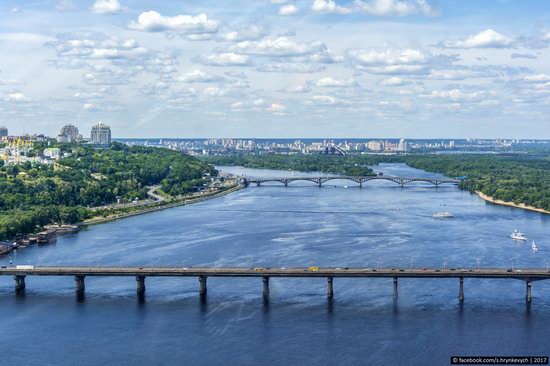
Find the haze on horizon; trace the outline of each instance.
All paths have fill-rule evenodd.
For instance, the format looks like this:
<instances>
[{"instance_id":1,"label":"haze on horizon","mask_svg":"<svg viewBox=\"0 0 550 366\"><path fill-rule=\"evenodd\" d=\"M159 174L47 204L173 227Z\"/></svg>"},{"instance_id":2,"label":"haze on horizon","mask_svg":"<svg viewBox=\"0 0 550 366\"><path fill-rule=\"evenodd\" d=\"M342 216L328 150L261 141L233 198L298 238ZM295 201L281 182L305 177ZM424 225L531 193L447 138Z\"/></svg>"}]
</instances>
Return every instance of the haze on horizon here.
<instances>
[{"instance_id":1,"label":"haze on horizon","mask_svg":"<svg viewBox=\"0 0 550 366\"><path fill-rule=\"evenodd\" d=\"M25 132L55 135L63 124L74 123L85 135L98 120L110 125L115 137L247 137L268 138L300 137L513 138L550 138L550 3L546 0L507 1L393 0L344 0L162 1L96 0L26 1L4 0L0 4L0 125L6 125L14 135Z\"/></svg>"}]
</instances>

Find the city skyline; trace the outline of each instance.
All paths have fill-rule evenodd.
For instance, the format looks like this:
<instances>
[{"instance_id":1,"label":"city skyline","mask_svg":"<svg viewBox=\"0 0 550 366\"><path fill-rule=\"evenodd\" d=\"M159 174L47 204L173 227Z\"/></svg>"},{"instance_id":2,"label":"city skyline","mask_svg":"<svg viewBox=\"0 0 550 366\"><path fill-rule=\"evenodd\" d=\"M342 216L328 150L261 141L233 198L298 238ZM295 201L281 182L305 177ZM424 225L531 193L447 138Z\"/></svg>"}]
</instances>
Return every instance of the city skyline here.
<instances>
[{"instance_id":1,"label":"city skyline","mask_svg":"<svg viewBox=\"0 0 550 366\"><path fill-rule=\"evenodd\" d=\"M368 138L465 138L550 139L550 67L543 61L550 56L550 14L544 1L507 2L463 2L411 0L322 0L231 2L217 3L206 1L148 3L119 0L65 1L39 2L4 1L0 7L0 47L6 51L0 62L0 125L6 125L12 134L39 133L55 136L61 126L71 123L86 131L103 120L117 137L139 138L148 136L201 138L236 136L244 138Z\"/></svg>"}]
</instances>

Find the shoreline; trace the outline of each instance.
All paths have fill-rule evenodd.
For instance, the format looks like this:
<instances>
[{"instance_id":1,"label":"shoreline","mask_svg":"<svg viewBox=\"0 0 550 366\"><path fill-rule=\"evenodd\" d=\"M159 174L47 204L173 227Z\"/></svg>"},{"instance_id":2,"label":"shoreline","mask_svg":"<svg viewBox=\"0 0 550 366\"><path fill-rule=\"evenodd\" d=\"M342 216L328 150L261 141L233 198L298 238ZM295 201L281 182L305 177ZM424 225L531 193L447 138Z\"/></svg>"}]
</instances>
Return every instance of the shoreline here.
<instances>
[{"instance_id":1,"label":"shoreline","mask_svg":"<svg viewBox=\"0 0 550 366\"><path fill-rule=\"evenodd\" d=\"M113 221L130 217L136 216L167 209L201 202L223 196L237 191L243 188L241 184L237 184L237 185L226 189L222 191L200 197L193 198L189 199L183 199L179 201L171 203L168 203L154 207L127 213L119 214L114 216L96 219L74 224L79 227L85 227Z\"/></svg>"},{"instance_id":2,"label":"shoreline","mask_svg":"<svg viewBox=\"0 0 550 366\"><path fill-rule=\"evenodd\" d=\"M545 210L540 208L537 208L532 206L528 206L522 203L523 204L516 204L512 202L495 199L479 191L475 191L475 194L487 202L489 202L493 204L505 206L522 209L530 211L532 211L550 215L550 211Z\"/></svg>"}]
</instances>

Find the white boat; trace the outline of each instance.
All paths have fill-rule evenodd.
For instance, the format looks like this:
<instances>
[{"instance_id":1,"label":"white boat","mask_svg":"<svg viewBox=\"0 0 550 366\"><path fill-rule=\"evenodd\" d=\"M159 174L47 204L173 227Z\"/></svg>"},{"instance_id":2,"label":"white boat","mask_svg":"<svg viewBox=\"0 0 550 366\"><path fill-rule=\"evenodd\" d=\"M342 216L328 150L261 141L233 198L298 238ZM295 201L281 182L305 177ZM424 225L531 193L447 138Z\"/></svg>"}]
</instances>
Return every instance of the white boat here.
<instances>
[{"instance_id":1,"label":"white boat","mask_svg":"<svg viewBox=\"0 0 550 366\"><path fill-rule=\"evenodd\" d=\"M533 239L531 247L533 252L534 252L538 251L538 247L537 247L535 242Z\"/></svg>"},{"instance_id":2,"label":"white boat","mask_svg":"<svg viewBox=\"0 0 550 366\"><path fill-rule=\"evenodd\" d=\"M437 212L433 214L433 217L438 218L444 219L445 218L451 218L455 217L449 212Z\"/></svg>"},{"instance_id":3,"label":"white boat","mask_svg":"<svg viewBox=\"0 0 550 366\"><path fill-rule=\"evenodd\" d=\"M517 229L513 231L513 232L510 236L512 239L522 241L526 241L527 239L527 238L524 234L520 232Z\"/></svg>"}]
</instances>

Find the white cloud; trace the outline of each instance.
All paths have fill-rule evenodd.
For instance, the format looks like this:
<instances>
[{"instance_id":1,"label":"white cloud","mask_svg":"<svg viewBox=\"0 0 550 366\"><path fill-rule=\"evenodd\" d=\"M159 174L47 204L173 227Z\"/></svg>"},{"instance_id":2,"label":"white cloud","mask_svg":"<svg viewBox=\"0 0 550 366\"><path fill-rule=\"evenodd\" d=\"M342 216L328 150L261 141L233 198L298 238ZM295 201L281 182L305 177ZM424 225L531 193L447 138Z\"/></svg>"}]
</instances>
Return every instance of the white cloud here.
<instances>
[{"instance_id":1,"label":"white cloud","mask_svg":"<svg viewBox=\"0 0 550 366\"><path fill-rule=\"evenodd\" d=\"M250 23L252 24L245 24L240 26L235 29L226 31L225 33L221 34L219 38L222 40L232 42L237 42L253 40L257 40L267 35L269 31L267 27L261 24Z\"/></svg>"},{"instance_id":2,"label":"white cloud","mask_svg":"<svg viewBox=\"0 0 550 366\"><path fill-rule=\"evenodd\" d=\"M285 105L278 103L272 103L272 104L267 107L269 108L266 108L266 111L269 112L276 114L281 114L285 112L287 108Z\"/></svg>"},{"instance_id":3,"label":"white cloud","mask_svg":"<svg viewBox=\"0 0 550 366\"><path fill-rule=\"evenodd\" d=\"M190 83L200 82L205 83L216 82L220 82L225 79L221 76L216 75L204 72L198 69L197 69L188 73L177 79L179 81Z\"/></svg>"},{"instance_id":4,"label":"white cloud","mask_svg":"<svg viewBox=\"0 0 550 366\"><path fill-rule=\"evenodd\" d=\"M327 77L325 77L318 80L315 85L319 87L346 87L355 86L357 85L354 79L346 79Z\"/></svg>"},{"instance_id":5,"label":"white cloud","mask_svg":"<svg viewBox=\"0 0 550 366\"><path fill-rule=\"evenodd\" d=\"M164 16L155 11L148 11L140 14L136 23L133 21L127 26L131 29L150 32L155 32L172 31L185 34L217 33L219 26L219 21L209 20L207 14L203 13L195 16L190 15Z\"/></svg>"},{"instance_id":6,"label":"white cloud","mask_svg":"<svg viewBox=\"0 0 550 366\"><path fill-rule=\"evenodd\" d=\"M438 14L437 10L425 0L410 1L400 0L373 0L367 1L359 0L355 0L354 5L356 10L371 15L384 17L385 16L406 16L416 14L420 14L429 16L433 16Z\"/></svg>"},{"instance_id":7,"label":"white cloud","mask_svg":"<svg viewBox=\"0 0 550 366\"><path fill-rule=\"evenodd\" d=\"M447 58L436 58L428 52L417 49L388 49L382 50L366 49L348 50L347 58L355 68L377 74L425 74L429 72L433 66L439 62L447 62Z\"/></svg>"},{"instance_id":8,"label":"white cloud","mask_svg":"<svg viewBox=\"0 0 550 366\"><path fill-rule=\"evenodd\" d=\"M542 74L538 74L534 75L528 75L524 77L524 80L530 82L550 82L550 75Z\"/></svg>"},{"instance_id":9,"label":"white cloud","mask_svg":"<svg viewBox=\"0 0 550 366\"><path fill-rule=\"evenodd\" d=\"M352 8L343 7L338 5L332 0L314 0L311 6L311 10L316 13L329 13L344 14L348 14L352 12Z\"/></svg>"},{"instance_id":10,"label":"white cloud","mask_svg":"<svg viewBox=\"0 0 550 366\"><path fill-rule=\"evenodd\" d=\"M97 14L112 14L122 12L124 9L118 0L97 0L92 7L92 11Z\"/></svg>"},{"instance_id":11,"label":"white cloud","mask_svg":"<svg viewBox=\"0 0 550 366\"><path fill-rule=\"evenodd\" d=\"M58 56L70 58L93 59L118 59L140 57L148 55L148 50L138 44L136 40L132 39L122 40L116 37L108 37L102 33L88 32L75 32L66 34L58 35L56 41L48 42L47 46L54 48Z\"/></svg>"},{"instance_id":12,"label":"white cloud","mask_svg":"<svg viewBox=\"0 0 550 366\"><path fill-rule=\"evenodd\" d=\"M276 62L262 65L257 68L258 71L265 72L290 73L312 73L322 71L326 68L321 65L313 64L309 63L293 62Z\"/></svg>"},{"instance_id":13,"label":"white cloud","mask_svg":"<svg viewBox=\"0 0 550 366\"><path fill-rule=\"evenodd\" d=\"M0 78L0 85L21 85L25 84L25 82L14 79L4 79Z\"/></svg>"},{"instance_id":14,"label":"white cloud","mask_svg":"<svg viewBox=\"0 0 550 366\"><path fill-rule=\"evenodd\" d=\"M479 101L483 100L487 93L483 91L476 92L470 93L465 93L456 88L454 89L438 91L433 91L429 94L421 95L422 98L435 99L441 99L445 100L465 102L466 101Z\"/></svg>"},{"instance_id":15,"label":"white cloud","mask_svg":"<svg viewBox=\"0 0 550 366\"><path fill-rule=\"evenodd\" d=\"M5 96L4 100L8 102L19 102L17 103L23 102L27 102L31 101L31 99L27 97L21 92L12 92L14 93L9 93Z\"/></svg>"},{"instance_id":16,"label":"white cloud","mask_svg":"<svg viewBox=\"0 0 550 366\"><path fill-rule=\"evenodd\" d=\"M206 56L202 56L195 59L196 61L206 65L217 66L246 66L251 63L250 58L246 55L237 54L232 52L226 53L217 53Z\"/></svg>"},{"instance_id":17,"label":"white cloud","mask_svg":"<svg viewBox=\"0 0 550 366\"><path fill-rule=\"evenodd\" d=\"M304 104L309 105L334 105L340 103L340 101L336 98L332 96L326 95L314 95L309 99L305 101L304 100Z\"/></svg>"},{"instance_id":18,"label":"white cloud","mask_svg":"<svg viewBox=\"0 0 550 366\"><path fill-rule=\"evenodd\" d=\"M439 45L446 48L461 48L465 49L474 48L504 48L512 46L514 42L514 40L499 33L491 29L488 29L462 40L450 40L444 41Z\"/></svg>"},{"instance_id":19,"label":"white cloud","mask_svg":"<svg viewBox=\"0 0 550 366\"><path fill-rule=\"evenodd\" d=\"M278 14L284 16L296 15L297 14L300 12L298 8L295 5L289 4L279 7Z\"/></svg>"},{"instance_id":20,"label":"white cloud","mask_svg":"<svg viewBox=\"0 0 550 366\"><path fill-rule=\"evenodd\" d=\"M408 82L402 79L403 78L395 77L392 77L385 79L380 82L380 85L385 86L400 86L408 84L406 83Z\"/></svg>"},{"instance_id":21,"label":"white cloud","mask_svg":"<svg viewBox=\"0 0 550 366\"><path fill-rule=\"evenodd\" d=\"M91 103L86 103L83 105L83 109L89 111L97 111L99 110L99 106L97 104Z\"/></svg>"},{"instance_id":22,"label":"white cloud","mask_svg":"<svg viewBox=\"0 0 550 366\"><path fill-rule=\"evenodd\" d=\"M273 56L284 57L309 55L324 52L328 49L322 41L302 42L296 42L286 37L279 37L275 39L265 39L258 41L248 41L240 42L230 48L230 50L236 53L250 55Z\"/></svg>"}]
</instances>

